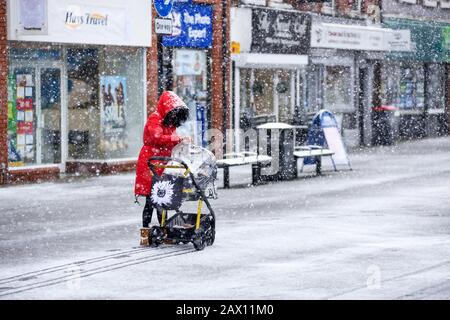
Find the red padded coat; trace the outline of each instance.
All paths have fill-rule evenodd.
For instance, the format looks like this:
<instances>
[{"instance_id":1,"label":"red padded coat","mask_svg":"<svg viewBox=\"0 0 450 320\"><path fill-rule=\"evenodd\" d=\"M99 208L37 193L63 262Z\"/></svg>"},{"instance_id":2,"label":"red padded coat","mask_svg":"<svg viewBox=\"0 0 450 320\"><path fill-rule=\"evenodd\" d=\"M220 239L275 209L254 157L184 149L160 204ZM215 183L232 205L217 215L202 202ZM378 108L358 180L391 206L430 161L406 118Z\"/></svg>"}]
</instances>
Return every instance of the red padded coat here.
<instances>
[{"instance_id":1,"label":"red padded coat","mask_svg":"<svg viewBox=\"0 0 450 320\"><path fill-rule=\"evenodd\" d=\"M152 156L160 156L171 157L172 149L180 142L180 138L176 133L176 128L171 126L169 127L163 125L163 121L168 112L177 107L185 106L184 102L173 91L165 91L162 94L158 102L156 111L151 114L148 118L144 129L143 138L144 144L140 152L136 170L135 191L135 195L147 196L150 194L151 182L151 174L147 162ZM158 169L156 173L162 174L163 169Z\"/></svg>"}]
</instances>

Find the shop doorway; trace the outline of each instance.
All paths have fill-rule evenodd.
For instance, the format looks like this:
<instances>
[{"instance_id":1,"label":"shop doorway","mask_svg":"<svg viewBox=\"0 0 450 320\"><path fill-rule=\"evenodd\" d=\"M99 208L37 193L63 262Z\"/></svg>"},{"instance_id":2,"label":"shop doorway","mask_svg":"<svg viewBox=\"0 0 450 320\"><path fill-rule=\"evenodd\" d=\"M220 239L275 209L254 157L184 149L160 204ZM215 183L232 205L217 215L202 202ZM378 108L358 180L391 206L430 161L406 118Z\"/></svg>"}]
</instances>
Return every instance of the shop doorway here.
<instances>
[{"instance_id":1,"label":"shop doorway","mask_svg":"<svg viewBox=\"0 0 450 320\"><path fill-rule=\"evenodd\" d=\"M275 74L274 80L275 84L275 113L278 122L290 123L293 122L294 111L295 105L295 85L296 75L295 71L289 70L279 70Z\"/></svg>"},{"instance_id":2,"label":"shop doorway","mask_svg":"<svg viewBox=\"0 0 450 320\"><path fill-rule=\"evenodd\" d=\"M359 143L361 146L365 144L365 117L366 111L365 111L368 106L368 68L359 68L359 79L358 102L358 119Z\"/></svg>"},{"instance_id":3,"label":"shop doorway","mask_svg":"<svg viewBox=\"0 0 450 320\"><path fill-rule=\"evenodd\" d=\"M10 72L12 79L10 91L15 97L15 104L14 108L16 123L15 131L12 137L13 144L20 159L20 163L25 166L36 165L58 165L63 172L66 158L67 143L66 126L66 109L64 68L60 62L50 62L45 64L31 63L22 63L12 64Z\"/></svg>"},{"instance_id":4,"label":"shop doorway","mask_svg":"<svg viewBox=\"0 0 450 320\"><path fill-rule=\"evenodd\" d=\"M209 139L207 132L211 122L211 114L208 106L210 102L208 83L208 57L207 50L191 49L183 49L177 48L173 50L173 58L171 67L172 78L167 88L170 88L183 99L190 111L190 120L177 130L181 135L189 135L194 139L194 144L206 147Z\"/></svg>"}]
</instances>

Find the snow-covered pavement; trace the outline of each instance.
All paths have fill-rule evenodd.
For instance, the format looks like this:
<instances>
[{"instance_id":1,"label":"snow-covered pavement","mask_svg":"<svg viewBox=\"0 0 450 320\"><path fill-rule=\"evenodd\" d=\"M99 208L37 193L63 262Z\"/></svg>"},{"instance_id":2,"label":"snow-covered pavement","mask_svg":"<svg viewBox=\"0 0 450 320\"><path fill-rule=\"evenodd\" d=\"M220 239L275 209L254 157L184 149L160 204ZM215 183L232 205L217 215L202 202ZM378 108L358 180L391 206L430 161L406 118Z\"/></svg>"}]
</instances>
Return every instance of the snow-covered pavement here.
<instances>
[{"instance_id":1,"label":"snow-covered pavement","mask_svg":"<svg viewBox=\"0 0 450 320\"><path fill-rule=\"evenodd\" d=\"M381 147L362 150L350 154L354 171L327 172L321 177L302 177L296 180L245 188L239 187L219 191L219 199L211 202L218 216L216 244L200 252L194 251L192 245L166 246L156 248L138 248L142 206L133 205L133 174L128 174L75 180L71 182L48 183L0 188L0 299L208 299L285 298L289 299L404 298L421 299L450 298L450 137L403 143L396 147ZM250 168L232 168L231 185L250 183Z\"/></svg>"}]
</instances>

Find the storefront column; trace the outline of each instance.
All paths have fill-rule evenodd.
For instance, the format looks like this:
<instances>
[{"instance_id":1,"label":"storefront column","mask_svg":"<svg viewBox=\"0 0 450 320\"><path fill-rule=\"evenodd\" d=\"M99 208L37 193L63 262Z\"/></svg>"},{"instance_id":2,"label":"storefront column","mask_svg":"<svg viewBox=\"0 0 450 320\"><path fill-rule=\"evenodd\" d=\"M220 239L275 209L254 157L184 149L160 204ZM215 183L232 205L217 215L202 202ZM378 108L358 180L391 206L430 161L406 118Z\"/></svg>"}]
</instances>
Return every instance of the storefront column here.
<instances>
[{"instance_id":1,"label":"storefront column","mask_svg":"<svg viewBox=\"0 0 450 320\"><path fill-rule=\"evenodd\" d=\"M6 0L0 0L0 185L6 183L6 176L8 161L7 129L8 124L7 105L7 80L8 72L7 49L7 15Z\"/></svg>"},{"instance_id":2,"label":"storefront column","mask_svg":"<svg viewBox=\"0 0 450 320\"><path fill-rule=\"evenodd\" d=\"M211 124L212 128L224 132L224 129L229 122L229 114L228 110L229 102L229 93L230 91L228 87L230 82L229 75L229 57L230 55L228 46L229 30L230 26L228 21L229 13L229 0L215 0L213 8L213 43L211 51L212 60L211 67ZM198 3L206 3L214 1L195 1ZM226 20L224 25L224 16Z\"/></svg>"},{"instance_id":3,"label":"storefront column","mask_svg":"<svg viewBox=\"0 0 450 320\"><path fill-rule=\"evenodd\" d=\"M151 41L152 45L148 48L146 52L146 79L147 101L147 116L154 111L158 100L158 58L158 37L155 31L152 27L152 39ZM157 14L156 10L152 10L152 26L154 26L154 22Z\"/></svg>"},{"instance_id":4,"label":"storefront column","mask_svg":"<svg viewBox=\"0 0 450 320\"><path fill-rule=\"evenodd\" d=\"M445 67L445 98L446 96L445 102L446 100L445 107L445 112L447 128L447 132L450 136L450 64L446 62Z\"/></svg>"},{"instance_id":5,"label":"storefront column","mask_svg":"<svg viewBox=\"0 0 450 320\"><path fill-rule=\"evenodd\" d=\"M240 133L239 135L240 129L240 102L241 104L240 97L240 68L235 67L234 70L234 111L233 109L234 115L234 151L239 153L240 149Z\"/></svg>"}]
</instances>

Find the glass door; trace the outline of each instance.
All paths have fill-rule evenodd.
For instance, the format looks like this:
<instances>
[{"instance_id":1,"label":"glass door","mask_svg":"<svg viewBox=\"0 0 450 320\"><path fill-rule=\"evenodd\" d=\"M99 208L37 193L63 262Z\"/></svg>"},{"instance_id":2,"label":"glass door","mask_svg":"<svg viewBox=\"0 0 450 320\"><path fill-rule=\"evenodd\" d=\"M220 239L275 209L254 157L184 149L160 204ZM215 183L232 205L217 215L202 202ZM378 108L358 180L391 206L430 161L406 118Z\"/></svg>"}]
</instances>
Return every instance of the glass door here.
<instances>
[{"instance_id":1,"label":"glass door","mask_svg":"<svg viewBox=\"0 0 450 320\"><path fill-rule=\"evenodd\" d=\"M295 77L290 70L280 70L277 72L276 91L276 96L278 107L278 122L291 123L293 116L294 103L295 81Z\"/></svg>"},{"instance_id":2,"label":"glass door","mask_svg":"<svg viewBox=\"0 0 450 320\"><path fill-rule=\"evenodd\" d=\"M38 98L39 105L37 133L37 139L38 143L37 150L39 151L38 156L38 160L42 163L48 164L51 163L61 163L61 135L61 79L61 68L50 68L44 67L39 69L40 81L39 100Z\"/></svg>"},{"instance_id":3,"label":"glass door","mask_svg":"<svg viewBox=\"0 0 450 320\"><path fill-rule=\"evenodd\" d=\"M9 104L15 125L8 133L11 148L13 148L17 156L17 162L21 165L61 164L65 158L63 155L64 145L61 132L63 128L62 105L62 68L58 66L42 66L37 64L32 66L16 65L12 66L9 78L11 82L10 88L12 100Z\"/></svg>"},{"instance_id":4,"label":"glass door","mask_svg":"<svg viewBox=\"0 0 450 320\"><path fill-rule=\"evenodd\" d=\"M192 135L195 144L206 146L208 142L207 132L209 121L209 112L207 104L208 100L207 58L206 51L202 50L180 49L176 49L173 62L173 91L182 98L190 110L190 120L177 130L181 135Z\"/></svg>"}]
</instances>

